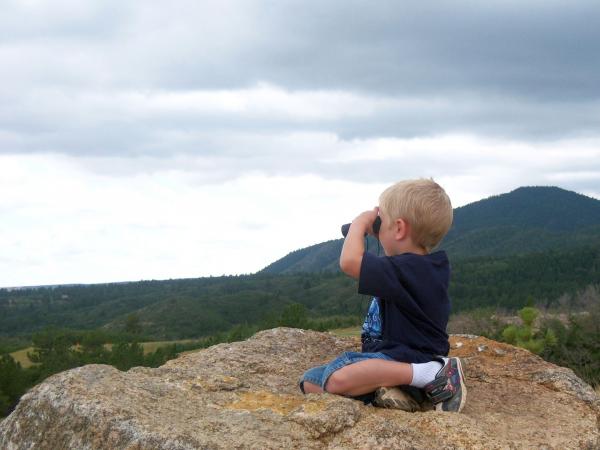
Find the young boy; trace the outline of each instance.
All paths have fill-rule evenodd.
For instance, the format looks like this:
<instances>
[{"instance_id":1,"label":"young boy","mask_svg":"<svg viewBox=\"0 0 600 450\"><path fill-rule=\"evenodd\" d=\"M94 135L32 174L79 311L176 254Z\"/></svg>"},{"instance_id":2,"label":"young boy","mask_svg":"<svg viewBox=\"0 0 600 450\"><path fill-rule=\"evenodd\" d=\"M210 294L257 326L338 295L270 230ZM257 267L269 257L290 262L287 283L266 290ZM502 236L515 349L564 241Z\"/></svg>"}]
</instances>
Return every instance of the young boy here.
<instances>
[{"instance_id":1,"label":"young boy","mask_svg":"<svg viewBox=\"0 0 600 450\"><path fill-rule=\"evenodd\" d=\"M300 379L299 385L302 393L317 393L328 392L355 398L381 406L416 411L415 402L404 391L423 389L428 398L437 410L459 412L465 404L466 390L460 359L445 357L450 349L446 329L450 308L448 289L450 272L448 259L444 251L431 252L446 234L452 223L453 213L451 203L445 191L433 180L421 179L403 181L389 187L380 195L378 207L371 211L365 211L354 219L346 236L340 258L341 270L359 281L358 292L373 296L362 330L362 352L346 352L328 364L310 369ZM376 235L387 256L379 257L364 251L364 234Z\"/></svg>"}]
</instances>

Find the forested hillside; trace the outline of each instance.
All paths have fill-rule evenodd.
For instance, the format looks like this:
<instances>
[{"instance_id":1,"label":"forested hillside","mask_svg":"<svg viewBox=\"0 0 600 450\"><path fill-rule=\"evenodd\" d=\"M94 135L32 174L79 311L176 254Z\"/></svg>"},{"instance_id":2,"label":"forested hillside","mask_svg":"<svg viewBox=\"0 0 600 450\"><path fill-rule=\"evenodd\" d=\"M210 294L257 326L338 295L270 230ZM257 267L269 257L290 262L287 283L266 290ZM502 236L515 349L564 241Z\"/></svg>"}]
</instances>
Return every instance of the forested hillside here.
<instances>
[{"instance_id":1,"label":"forested hillside","mask_svg":"<svg viewBox=\"0 0 600 450\"><path fill-rule=\"evenodd\" d=\"M325 272L282 275L261 274L245 276L138 282L100 285L72 286L10 291L0 290L0 329L4 336L27 334L49 325L81 329L104 328L117 331L125 329L127 317L135 314L145 336L157 339L171 339L207 336L239 324L255 324L280 314L287 305L304 304L310 317L353 316L358 322L365 311L368 299L358 295L356 281L340 273ZM530 296L537 303L550 305L563 294L575 291L600 280L600 247L584 247L563 252L549 251L535 254L494 258L482 257L452 262L452 279L450 291L455 312L488 306L516 309L526 305Z\"/></svg>"},{"instance_id":2,"label":"forested hillside","mask_svg":"<svg viewBox=\"0 0 600 450\"><path fill-rule=\"evenodd\" d=\"M448 237L465 233L470 231L499 226L511 226L523 229L541 229L554 232L575 231L600 224L600 201L574 192L555 187L521 187L508 193L487 198L456 209L452 231Z\"/></svg>"},{"instance_id":3,"label":"forested hillside","mask_svg":"<svg viewBox=\"0 0 600 450\"><path fill-rule=\"evenodd\" d=\"M555 187L523 187L506 194L492 197L456 209L452 228L440 246L453 258L468 258L476 256L489 256L522 255L547 250L564 250L584 246L595 247L600 246L600 201L569 191Z\"/></svg>"},{"instance_id":4,"label":"forested hillside","mask_svg":"<svg viewBox=\"0 0 600 450\"><path fill-rule=\"evenodd\" d=\"M361 311L360 298L357 294L353 280L332 273L323 275L313 274L277 276L268 275L239 276L76 286L13 290L0 290L0 325L1 335L7 336L30 333L49 325L79 329L92 329L102 327L110 329L123 329L129 316L135 313L146 336L157 338L177 338L205 336L228 329L236 324L260 322L278 314L289 304L300 303L314 311L315 315L326 314L358 315Z\"/></svg>"}]
</instances>

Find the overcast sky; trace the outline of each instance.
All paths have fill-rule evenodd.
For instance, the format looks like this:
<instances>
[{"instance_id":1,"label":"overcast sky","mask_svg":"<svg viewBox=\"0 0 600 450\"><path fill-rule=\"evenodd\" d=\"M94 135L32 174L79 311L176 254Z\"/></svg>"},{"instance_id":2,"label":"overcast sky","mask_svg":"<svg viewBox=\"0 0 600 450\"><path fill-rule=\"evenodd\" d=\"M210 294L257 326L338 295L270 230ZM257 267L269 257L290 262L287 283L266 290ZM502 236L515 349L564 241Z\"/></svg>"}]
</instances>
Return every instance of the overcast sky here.
<instances>
[{"instance_id":1,"label":"overcast sky","mask_svg":"<svg viewBox=\"0 0 600 450\"><path fill-rule=\"evenodd\" d=\"M226 1L2 0L0 12L0 286L82 283L253 273L295 249L339 237L339 226L377 204L378 195L387 185L404 178L432 177L446 188L455 207L525 185L555 185L600 199L600 3L594 0L466 1Z\"/></svg>"}]
</instances>

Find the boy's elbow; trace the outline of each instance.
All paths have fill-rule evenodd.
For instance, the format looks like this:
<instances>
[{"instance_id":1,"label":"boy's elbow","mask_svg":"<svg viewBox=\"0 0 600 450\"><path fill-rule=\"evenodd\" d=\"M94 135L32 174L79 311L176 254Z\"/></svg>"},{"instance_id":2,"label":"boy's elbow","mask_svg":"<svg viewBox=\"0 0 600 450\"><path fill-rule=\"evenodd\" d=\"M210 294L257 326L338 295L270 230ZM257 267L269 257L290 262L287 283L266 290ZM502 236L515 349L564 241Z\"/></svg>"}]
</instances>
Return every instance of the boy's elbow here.
<instances>
[{"instance_id":1,"label":"boy's elbow","mask_svg":"<svg viewBox=\"0 0 600 450\"><path fill-rule=\"evenodd\" d=\"M346 274L356 279L360 278L359 277L360 273L361 260L347 259L340 259L340 269Z\"/></svg>"},{"instance_id":2,"label":"boy's elbow","mask_svg":"<svg viewBox=\"0 0 600 450\"><path fill-rule=\"evenodd\" d=\"M342 272L347 273L348 268L349 266L348 262L346 259L340 258L339 263L340 268Z\"/></svg>"}]
</instances>

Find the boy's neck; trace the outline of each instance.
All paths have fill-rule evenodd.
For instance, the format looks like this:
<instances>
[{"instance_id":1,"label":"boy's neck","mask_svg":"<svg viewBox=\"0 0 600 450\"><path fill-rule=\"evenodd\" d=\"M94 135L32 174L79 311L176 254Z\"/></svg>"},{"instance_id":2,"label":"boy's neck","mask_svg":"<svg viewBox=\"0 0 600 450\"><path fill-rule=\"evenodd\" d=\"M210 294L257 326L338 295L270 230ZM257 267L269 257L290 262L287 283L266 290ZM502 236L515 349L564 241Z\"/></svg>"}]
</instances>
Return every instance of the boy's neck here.
<instances>
[{"instance_id":1,"label":"boy's neck","mask_svg":"<svg viewBox=\"0 0 600 450\"><path fill-rule=\"evenodd\" d=\"M407 253L411 253L421 255L427 255L428 253L426 249L410 241L404 241L402 242L397 242L393 249L390 249L390 254L386 256L393 256L402 254Z\"/></svg>"}]
</instances>

